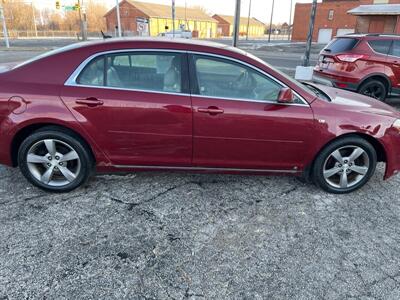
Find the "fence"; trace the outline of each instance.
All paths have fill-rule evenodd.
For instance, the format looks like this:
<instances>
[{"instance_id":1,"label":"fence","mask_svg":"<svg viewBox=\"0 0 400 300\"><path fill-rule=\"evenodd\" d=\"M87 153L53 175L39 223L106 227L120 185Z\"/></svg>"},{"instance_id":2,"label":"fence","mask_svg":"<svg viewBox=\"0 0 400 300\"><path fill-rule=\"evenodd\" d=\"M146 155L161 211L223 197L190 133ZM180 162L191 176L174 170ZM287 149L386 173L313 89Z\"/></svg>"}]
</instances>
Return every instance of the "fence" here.
<instances>
[{"instance_id":1,"label":"fence","mask_svg":"<svg viewBox=\"0 0 400 300\"><path fill-rule=\"evenodd\" d=\"M13 39L23 39L46 38L77 38L80 36L80 32L74 31L57 31L53 30L39 31L25 31L9 30L8 33L10 38ZM87 37L95 38L99 38L101 37L101 33L99 32L89 32ZM4 38L3 33L1 30L0 34L0 38Z\"/></svg>"}]
</instances>

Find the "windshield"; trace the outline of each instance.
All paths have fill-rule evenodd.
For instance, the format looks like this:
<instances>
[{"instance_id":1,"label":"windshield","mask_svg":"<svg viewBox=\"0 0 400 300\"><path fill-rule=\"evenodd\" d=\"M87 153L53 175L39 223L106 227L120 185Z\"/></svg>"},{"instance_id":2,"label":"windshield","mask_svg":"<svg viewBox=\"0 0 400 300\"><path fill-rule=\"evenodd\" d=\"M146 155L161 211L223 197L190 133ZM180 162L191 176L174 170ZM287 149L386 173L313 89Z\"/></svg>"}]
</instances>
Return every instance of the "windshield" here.
<instances>
[{"instance_id":1,"label":"windshield","mask_svg":"<svg viewBox=\"0 0 400 300\"><path fill-rule=\"evenodd\" d=\"M313 95L314 94L319 98L325 100L329 102L333 101L332 100L328 95L318 88L313 85L309 84L310 83L303 82L302 84L310 90L313 91Z\"/></svg>"}]
</instances>

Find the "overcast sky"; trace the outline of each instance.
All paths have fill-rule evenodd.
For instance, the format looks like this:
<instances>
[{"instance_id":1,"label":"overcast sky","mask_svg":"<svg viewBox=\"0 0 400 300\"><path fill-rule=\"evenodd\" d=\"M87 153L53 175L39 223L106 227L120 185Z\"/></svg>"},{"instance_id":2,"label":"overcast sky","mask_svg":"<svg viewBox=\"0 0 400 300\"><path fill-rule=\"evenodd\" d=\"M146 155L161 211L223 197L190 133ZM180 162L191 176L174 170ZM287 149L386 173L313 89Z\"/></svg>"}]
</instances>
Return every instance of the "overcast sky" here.
<instances>
[{"instance_id":1,"label":"overcast sky","mask_svg":"<svg viewBox=\"0 0 400 300\"><path fill-rule=\"evenodd\" d=\"M211 13L216 13L234 15L235 0L186 0L188 6L197 6L199 5L204 7ZM252 16L264 22L268 23L270 18L272 0L252 0ZM275 0L275 4L274 23L278 23L289 22L290 10L290 0ZM38 7L55 7L55 0L33 0ZM242 4L241 15L246 17L248 13L249 1L251 0L242 0ZM143 2L150 2L164 4L171 4L171 0L139 0ZM98 0L104 2L111 8L116 2L116 0ZM62 5L66 5L73 4L76 0L61 0ZM176 0L176 6L185 6L185 0ZM308 3L313 1L310 0L293 0L293 7L295 2L304 2Z\"/></svg>"}]
</instances>

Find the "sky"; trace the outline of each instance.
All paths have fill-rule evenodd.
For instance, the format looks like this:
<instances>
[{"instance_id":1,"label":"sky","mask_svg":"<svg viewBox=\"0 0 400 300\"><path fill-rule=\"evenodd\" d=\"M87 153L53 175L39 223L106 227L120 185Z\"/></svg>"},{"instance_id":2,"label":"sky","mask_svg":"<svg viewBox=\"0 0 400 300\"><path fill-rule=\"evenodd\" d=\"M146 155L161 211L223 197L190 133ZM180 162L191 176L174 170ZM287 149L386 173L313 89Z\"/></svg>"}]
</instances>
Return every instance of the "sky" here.
<instances>
[{"instance_id":1,"label":"sky","mask_svg":"<svg viewBox=\"0 0 400 300\"><path fill-rule=\"evenodd\" d=\"M187 6L201 6L205 8L212 14L218 13L223 14L233 15L235 8L235 0L186 0ZM269 23L272 5L272 0L251 0L252 2L251 16L256 18L266 23ZM273 23L281 23L285 22L289 23L290 9L290 4L291 0L275 0L275 6ZM33 0L36 6L42 8L55 6L55 0ZM248 14L249 2L250 0L242 0L241 15L246 18ZM150 2L170 5L172 0L139 0L143 2ZM102 1L110 8L115 6L116 0L97 0ZM74 4L75 0L61 0L62 5ZM301 3L306 3L313 2L310 0L293 0L293 7L296 2ZM185 6L185 0L176 0L176 6Z\"/></svg>"}]
</instances>

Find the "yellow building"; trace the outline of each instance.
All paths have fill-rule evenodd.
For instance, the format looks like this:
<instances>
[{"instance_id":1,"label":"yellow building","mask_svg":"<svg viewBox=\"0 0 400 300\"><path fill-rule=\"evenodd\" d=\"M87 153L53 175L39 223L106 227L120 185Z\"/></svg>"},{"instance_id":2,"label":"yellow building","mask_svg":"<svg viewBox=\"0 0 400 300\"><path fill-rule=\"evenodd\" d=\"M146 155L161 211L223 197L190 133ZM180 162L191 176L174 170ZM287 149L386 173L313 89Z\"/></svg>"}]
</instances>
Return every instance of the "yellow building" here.
<instances>
[{"instance_id":1,"label":"yellow building","mask_svg":"<svg viewBox=\"0 0 400 300\"><path fill-rule=\"evenodd\" d=\"M247 18L241 17L240 20L239 35L243 36L247 34L247 26L249 23L249 30L248 34L252 37L260 37L264 35L266 27L264 23L254 18ZM218 31L217 36L232 36L234 27L234 16L230 16L217 14L212 17L218 22Z\"/></svg>"},{"instance_id":2,"label":"yellow building","mask_svg":"<svg viewBox=\"0 0 400 300\"><path fill-rule=\"evenodd\" d=\"M120 1L121 28L123 32L127 35L157 36L162 33L173 31L172 10L170 5L165 5L127 0ZM176 6L175 30L179 30L184 29L192 32L193 37L206 38L215 38L217 34L217 21L199 9L180 7ZM105 15L108 32L114 31L117 25L116 16L116 8L114 7Z\"/></svg>"}]
</instances>

